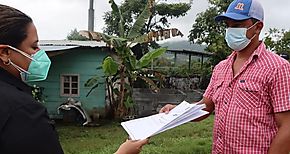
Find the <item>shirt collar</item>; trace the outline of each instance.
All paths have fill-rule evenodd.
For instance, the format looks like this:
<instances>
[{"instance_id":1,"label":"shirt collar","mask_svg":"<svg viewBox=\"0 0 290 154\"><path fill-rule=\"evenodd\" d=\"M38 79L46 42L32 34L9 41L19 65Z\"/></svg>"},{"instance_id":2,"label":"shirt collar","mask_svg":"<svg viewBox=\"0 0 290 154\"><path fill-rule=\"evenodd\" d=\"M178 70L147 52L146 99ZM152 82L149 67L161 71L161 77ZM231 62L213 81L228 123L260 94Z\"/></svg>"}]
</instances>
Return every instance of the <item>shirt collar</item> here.
<instances>
[{"instance_id":1,"label":"shirt collar","mask_svg":"<svg viewBox=\"0 0 290 154\"><path fill-rule=\"evenodd\" d=\"M266 51L266 44L265 46L264 42L261 42L257 49L256 49L252 55L253 56L261 57L260 56L263 51Z\"/></svg>"},{"instance_id":2,"label":"shirt collar","mask_svg":"<svg viewBox=\"0 0 290 154\"><path fill-rule=\"evenodd\" d=\"M17 78L5 70L1 68L0 69L0 81L2 81L11 85L22 91L31 95L32 90L30 86L29 86L21 80Z\"/></svg>"},{"instance_id":3,"label":"shirt collar","mask_svg":"<svg viewBox=\"0 0 290 154\"><path fill-rule=\"evenodd\" d=\"M249 59L251 59L251 61L254 57L258 57L256 58L260 57L261 53L264 51L266 51L266 44L265 46L264 42L261 42L257 49L254 51ZM228 58L230 62L232 62L236 56L237 55L237 51L233 51Z\"/></svg>"}]
</instances>

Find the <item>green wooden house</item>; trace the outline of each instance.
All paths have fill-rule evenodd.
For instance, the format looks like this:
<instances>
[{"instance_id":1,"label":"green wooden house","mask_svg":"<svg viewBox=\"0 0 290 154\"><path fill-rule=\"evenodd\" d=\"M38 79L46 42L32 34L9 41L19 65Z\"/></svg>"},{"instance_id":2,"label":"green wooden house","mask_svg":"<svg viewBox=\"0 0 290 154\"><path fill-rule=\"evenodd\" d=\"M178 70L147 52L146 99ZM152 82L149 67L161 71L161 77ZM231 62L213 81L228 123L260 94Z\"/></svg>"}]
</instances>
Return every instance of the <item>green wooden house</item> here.
<instances>
[{"instance_id":1,"label":"green wooden house","mask_svg":"<svg viewBox=\"0 0 290 154\"><path fill-rule=\"evenodd\" d=\"M59 105L65 102L68 98L72 98L81 102L84 109L86 109L88 112L93 109L98 109L102 110L105 106L105 97L106 95L105 84L100 84L88 97L86 96L90 89L89 87L85 87L84 85L87 80L96 74L102 76L103 73L101 69L96 69L101 65L103 60L106 56L110 54L110 50L104 42L88 41L70 41L64 40L58 41L53 41L40 41L40 48L44 49L50 57L52 64L46 81L36 82L32 83L33 84L43 88L43 94L44 104L47 108L48 111L51 118L61 118L61 116L58 112L57 109Z\"/></svg>"}]
</instances>

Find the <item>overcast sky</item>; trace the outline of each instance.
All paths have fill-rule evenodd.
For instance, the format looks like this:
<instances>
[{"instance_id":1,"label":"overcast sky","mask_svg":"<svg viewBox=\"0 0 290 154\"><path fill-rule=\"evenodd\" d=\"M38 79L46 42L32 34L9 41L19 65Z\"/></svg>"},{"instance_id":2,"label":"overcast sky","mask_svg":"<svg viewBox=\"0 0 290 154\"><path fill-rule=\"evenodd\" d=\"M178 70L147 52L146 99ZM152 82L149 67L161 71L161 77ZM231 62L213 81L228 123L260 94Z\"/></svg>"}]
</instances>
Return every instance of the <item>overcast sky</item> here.
<instances>
[{"instance_id":1,"label":"overcast sky","mask_svg":"<svg viewBox=\"0 0 290 154\"><path fill-rule=\"evenodd\" d=\"M37 27L40 40L54 40L65 39L67 35L72 29L76 28L79 30L86 30L88 26L88 12L89 0L0 0L0 4L8 5L16 8L20 10L33 18L35 24ZM269 28L290 29L290 0L260 0L264 8L265 16L265 23L264 34ZM187 37L196 17L196 14L205 10L208 6L207 0L194 0L193 5L191 9L185 17L170 20L172 24L171 24L170 28L177 28L181 30L185 35L184 39L187 39ZM95 9L95 31L101 32L104 25L103 18L104 12L111 10L107 0L96 0L94 5ZM181 2L186 2L190 0L168 0L170 1ZM117 3L119 3L123 0L116 0Z\"/></svg>"}]
</instances>

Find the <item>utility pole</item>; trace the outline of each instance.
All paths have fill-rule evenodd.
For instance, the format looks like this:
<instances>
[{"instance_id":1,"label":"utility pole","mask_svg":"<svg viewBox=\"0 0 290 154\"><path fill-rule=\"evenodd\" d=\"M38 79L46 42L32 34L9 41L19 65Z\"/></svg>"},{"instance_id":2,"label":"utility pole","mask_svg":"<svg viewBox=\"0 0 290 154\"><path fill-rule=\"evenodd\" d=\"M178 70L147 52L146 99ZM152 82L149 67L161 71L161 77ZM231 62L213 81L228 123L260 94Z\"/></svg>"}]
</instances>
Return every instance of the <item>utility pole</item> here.
<instances>
[{"instance_id":1,"label":"utility pole","mask_svg":"<svg viewBox=\"0 0 290 154\"><path fill-rule=\"evenodd\" d=\"M94 30L94 0L90 0L89 7L89 9L88 13L89 11L88 20L88 31L89 31L93 32Z\"/></svg>"}]
</instances>

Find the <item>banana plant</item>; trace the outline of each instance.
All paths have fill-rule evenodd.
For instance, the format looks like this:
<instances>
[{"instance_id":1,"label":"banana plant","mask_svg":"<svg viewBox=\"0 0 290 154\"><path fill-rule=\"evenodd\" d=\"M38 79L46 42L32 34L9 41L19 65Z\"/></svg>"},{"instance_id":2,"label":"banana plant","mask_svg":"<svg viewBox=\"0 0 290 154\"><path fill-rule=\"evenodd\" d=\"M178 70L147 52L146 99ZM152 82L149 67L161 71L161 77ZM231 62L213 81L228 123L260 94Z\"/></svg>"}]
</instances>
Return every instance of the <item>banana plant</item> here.
<instances>
[{"instance_id":1,"label":"banana plant","mask_svg":"<svg viewBox=\"0 0 290 154\"><path fill-rule=\"evenodd\" d=\"M132 97L133 88L132 87L133 83L138 79L144 80L154 92L160 90L153 79L152 81L151 75L161 80L165 79L160 73L152 71L148 67L152 60L160 56L166 52L166 48L161 48L151 51L147 53L138 61L135 56L131 50L130 46L135 43L144 43L147 39L148 35L141 35L140 37L140 32L143 26L151 14L151 10L154 4L154 0L148 0L148 3L141 14L138 17L132 27L126 35L124 29L124 21L122 17L122 13L114 1L115 0L109 0L110 5L111 3L112 12L120 19L119 24L119 36L111 36L101 33L95 32L99 39L105 42L112 47L115 52L116 58L109 56L105 58L102 64L102 68L105 75L102 77L106 78L107 87L109 95L111 109L115 118L122 118L134 112L134 103ZM100 77L96 75L90 79L86 82L85 86L93 88L90 91L90 92L100 84L102 84L99 79ZM80 32L81 35L86 36L84 32Z\"/></svg>"}]
</instances>

